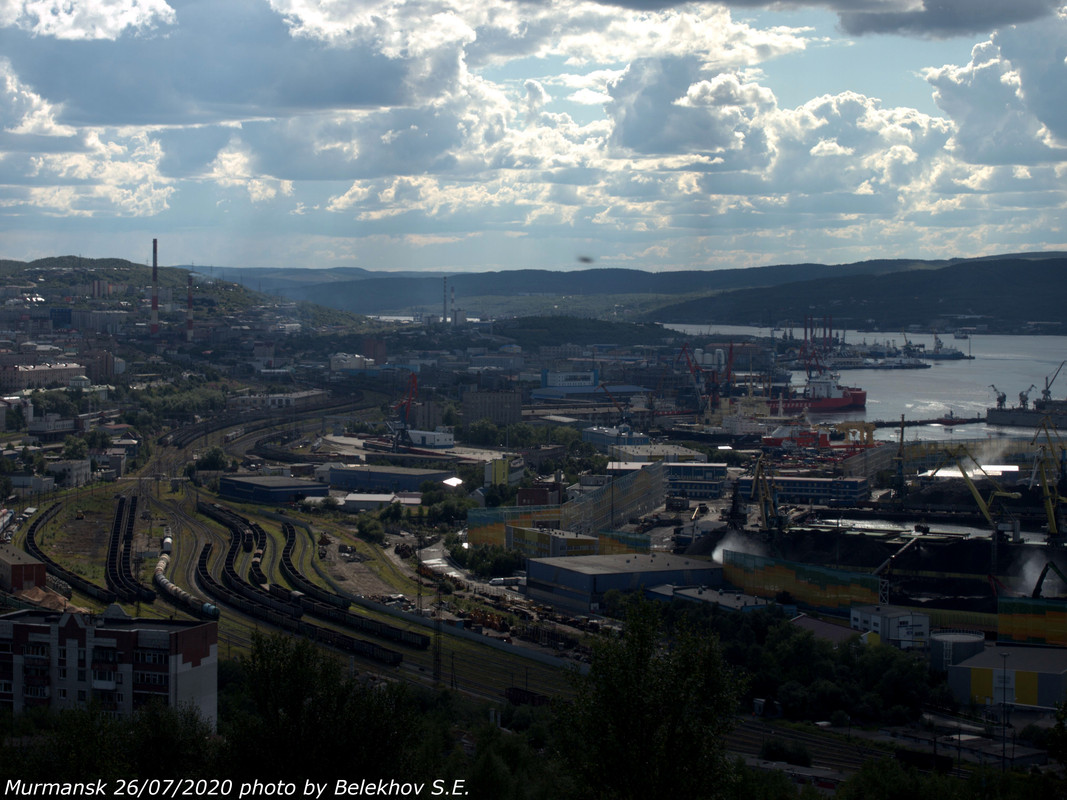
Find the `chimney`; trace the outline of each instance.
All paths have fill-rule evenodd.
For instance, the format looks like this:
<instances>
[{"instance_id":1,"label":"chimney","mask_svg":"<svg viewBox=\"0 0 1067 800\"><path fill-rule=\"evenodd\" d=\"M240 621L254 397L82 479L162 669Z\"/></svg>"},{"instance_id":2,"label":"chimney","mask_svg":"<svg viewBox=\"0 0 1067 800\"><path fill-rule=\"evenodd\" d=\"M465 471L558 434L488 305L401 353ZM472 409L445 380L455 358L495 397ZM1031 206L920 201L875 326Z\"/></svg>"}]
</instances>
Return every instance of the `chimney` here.
<instances>
[{"instance_id":1,"label":"chimney","mask_svg":"<svg viewBox=\"0 0 1067 800\"><path fill-rule=\"evenodd\" d=\"M153 238L152 290L151 301L151 336L156 337L159 331L158 310L158 240Z\"/></svg>"},{"instance_id":2,"label":"chimney","mask_svg":"<svg viewBox=\"0 0 1067 800\"><path fill-rule=\"evenodd\" d=\"M187 308L186 331L186 341L190 343L193 339L193 283L192 274L190 271L187 277L188 279L187 284L188 288L187 293Z\"/></svg>"}]
</instances>

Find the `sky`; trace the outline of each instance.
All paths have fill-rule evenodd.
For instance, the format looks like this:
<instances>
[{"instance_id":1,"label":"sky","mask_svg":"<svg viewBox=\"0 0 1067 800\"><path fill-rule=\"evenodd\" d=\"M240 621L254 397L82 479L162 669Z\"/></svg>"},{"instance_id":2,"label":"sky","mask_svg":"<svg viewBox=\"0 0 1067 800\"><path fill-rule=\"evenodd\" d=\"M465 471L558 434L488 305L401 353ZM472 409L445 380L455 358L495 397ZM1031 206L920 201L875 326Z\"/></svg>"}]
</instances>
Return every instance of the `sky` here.
<instances>
[{"instance_id":1,"label":"sky","mask_svg":"<svg viewBox=\"0 0 1067 800\"><path fill-rule=\"evenodd\" d=\"M835 264L878 258L942 258L1067 249L1067 8L1061 0L748 0L687 4L643 0L0 0L0 258L24 261L63 254L151 263L152 239L159 239L159 264L467 272L622 267L654 271L731 268L806 262Z\"/></svg>"}]
</instances>

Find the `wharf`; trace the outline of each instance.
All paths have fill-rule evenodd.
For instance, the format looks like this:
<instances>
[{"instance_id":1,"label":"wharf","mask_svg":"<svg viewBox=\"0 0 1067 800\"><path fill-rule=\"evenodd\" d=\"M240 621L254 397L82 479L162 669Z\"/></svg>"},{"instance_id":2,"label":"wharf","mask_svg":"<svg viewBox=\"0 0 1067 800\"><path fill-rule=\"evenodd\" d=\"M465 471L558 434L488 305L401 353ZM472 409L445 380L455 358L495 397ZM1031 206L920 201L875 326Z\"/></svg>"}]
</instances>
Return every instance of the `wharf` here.
<instances>
[{"instance_id":1,"label":"wharf","mask_svg":"<svg viewBox=\"0 0 1067 800\"><path fill-rule=\"evenodd\" d=\"M952 416L932 419L916 420L898 420L894 421L878 420L871 423L877 428L897 428L901 426L908 427L934 425L952 426L957 425L982 423L986 422L986 418L981 416L973 417L960 417Z\"/></svg>"}]
</instances>

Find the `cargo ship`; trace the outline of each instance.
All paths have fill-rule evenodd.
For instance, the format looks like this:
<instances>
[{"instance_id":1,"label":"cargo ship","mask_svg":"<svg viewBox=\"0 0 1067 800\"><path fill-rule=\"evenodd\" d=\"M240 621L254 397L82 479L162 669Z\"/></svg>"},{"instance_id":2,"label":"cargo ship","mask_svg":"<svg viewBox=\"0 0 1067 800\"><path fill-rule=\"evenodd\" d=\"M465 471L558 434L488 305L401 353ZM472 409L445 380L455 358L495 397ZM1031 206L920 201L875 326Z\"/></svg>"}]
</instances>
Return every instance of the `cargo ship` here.
<instances>
[{"instance_id":1,"label":"cargo ship","mask_svg":"<svg viewBox=\"0 0 1067 800\"><path fill-rule=\"evenodd\" d=\"M866 408L867 392L860 388L840 385L837 374L825 372L821 374L810 376L801 391L792 390L771 401L770 406L779 416L807 411L815 413L827 413L848 410L861 410Z\"/></svg>"}]
</instances>

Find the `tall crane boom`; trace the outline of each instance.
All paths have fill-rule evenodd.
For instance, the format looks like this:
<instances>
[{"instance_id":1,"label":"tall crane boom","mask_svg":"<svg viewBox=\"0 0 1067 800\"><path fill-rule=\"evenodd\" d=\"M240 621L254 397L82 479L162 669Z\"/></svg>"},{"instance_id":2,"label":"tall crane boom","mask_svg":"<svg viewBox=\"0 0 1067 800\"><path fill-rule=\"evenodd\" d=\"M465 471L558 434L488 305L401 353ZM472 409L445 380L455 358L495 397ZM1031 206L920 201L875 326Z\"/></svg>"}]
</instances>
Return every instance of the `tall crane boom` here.
<instances>
[{"instance_id":1,"label":"tall crane boom","mask_svg":"<svg viewBox=\"0 0 1067 800\"><path fill-rule=\"evenodd\" d=\"M698 412L702 416L708 403L702 385L702 371L692 358L688 342L682 344L680 352L680 356L684 356L689 371L692 379L693 385L697 400Z\"/></svg>"}]
</instances>

